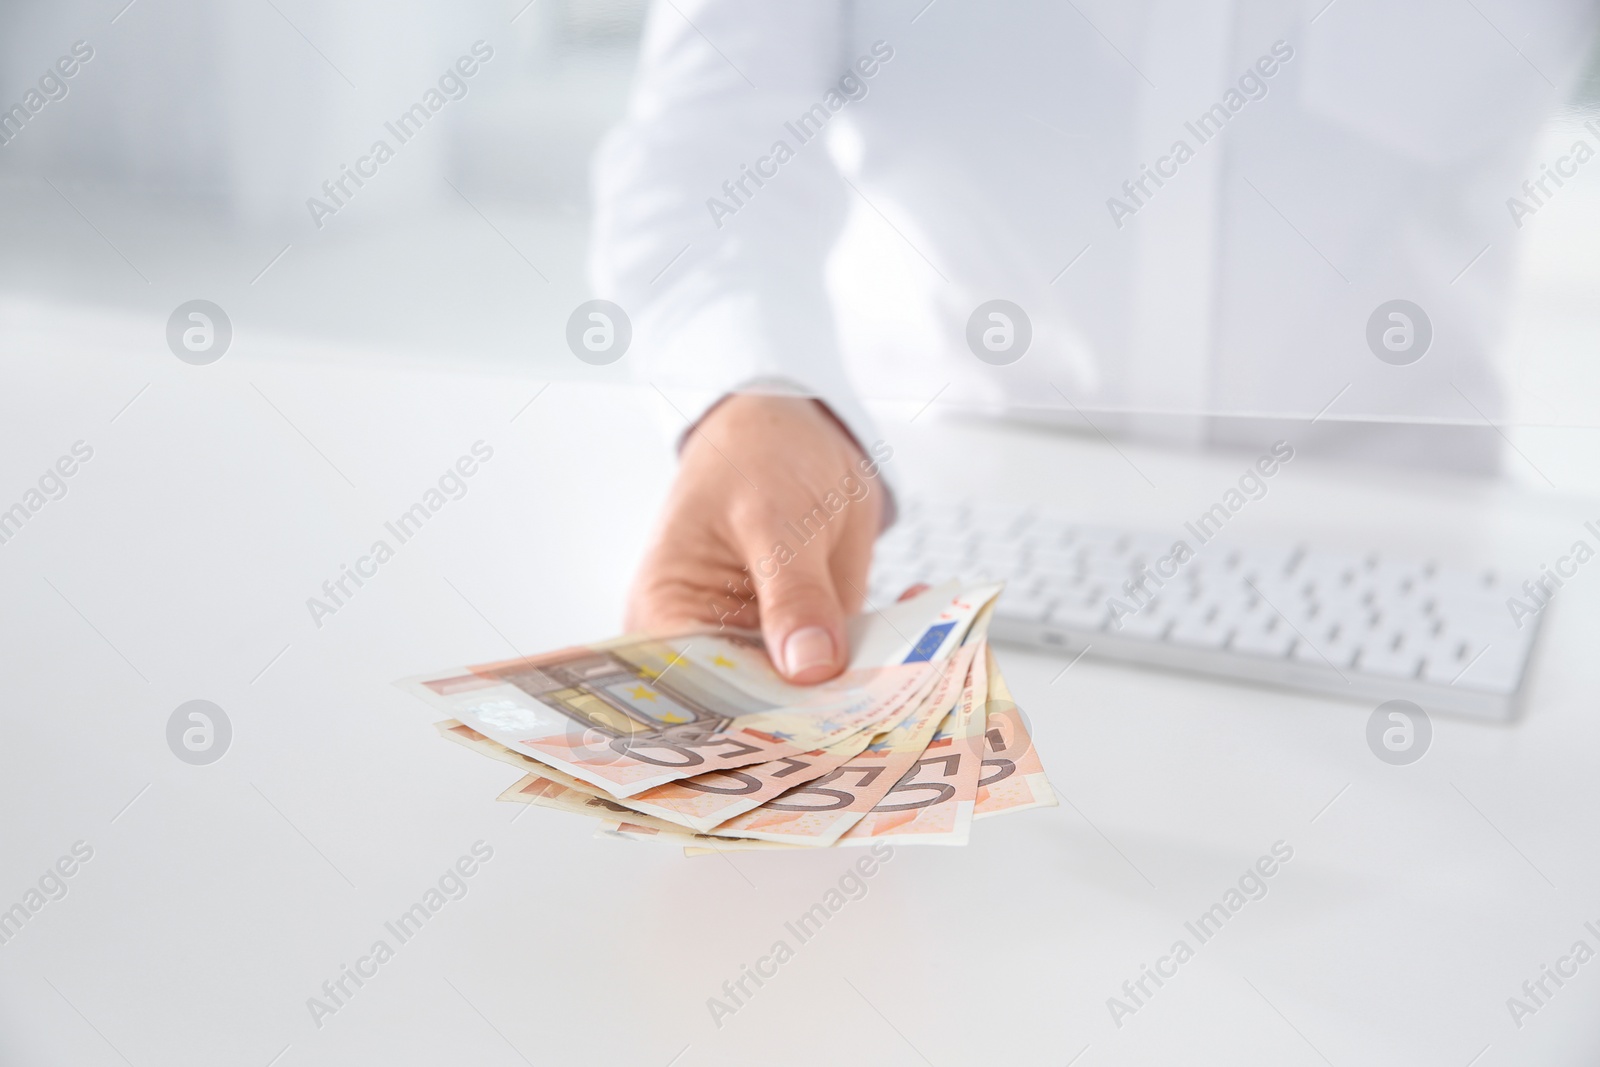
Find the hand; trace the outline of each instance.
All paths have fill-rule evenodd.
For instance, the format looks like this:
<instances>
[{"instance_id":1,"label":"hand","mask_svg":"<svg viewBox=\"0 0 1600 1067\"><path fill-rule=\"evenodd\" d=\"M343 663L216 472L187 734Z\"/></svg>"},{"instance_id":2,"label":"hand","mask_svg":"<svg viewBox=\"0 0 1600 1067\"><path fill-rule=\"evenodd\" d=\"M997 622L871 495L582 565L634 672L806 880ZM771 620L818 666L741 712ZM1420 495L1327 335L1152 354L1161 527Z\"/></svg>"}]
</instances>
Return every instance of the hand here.
<instances>
[{"instance_id":1,"label":"hand","mask_svg":"<svg viewBox=\"0 0 1600 1067\"><path fill-rule=\"evenodd\" d=\"M885 500L877 463L893 452L877 444L870 460L824 406L810 399L736 394L715 407L686 438L675 483L630 593L627 624L630 631L665 632L705 623L761 629L775 666L791 682L810 685L837 676L849 658L843 620L862 603L875 538L881 529Z\"/></svg>"}]
</instances>

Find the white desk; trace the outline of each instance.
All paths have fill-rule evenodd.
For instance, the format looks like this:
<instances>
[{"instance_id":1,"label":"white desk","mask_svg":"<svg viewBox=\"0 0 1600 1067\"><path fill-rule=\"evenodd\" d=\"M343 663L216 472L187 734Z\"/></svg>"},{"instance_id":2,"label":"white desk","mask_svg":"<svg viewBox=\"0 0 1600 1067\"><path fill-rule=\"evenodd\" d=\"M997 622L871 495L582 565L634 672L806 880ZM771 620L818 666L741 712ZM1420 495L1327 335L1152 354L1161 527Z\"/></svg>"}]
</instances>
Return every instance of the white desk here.
<instances>
[{"instance_id":1,"label":"white desk","mask_svg":"<svg viewBox=\"0 0 1600 1067\"><path fill-rule=\"evenodd\" d=\"M348 360L282 360L247 336L217 365L191 368L116 325L84 318L63 325L105 344L44 344L39 319L10 308L0 425L0 507L81 438L95 456L0 552L6 730L0 754L0 909L82 839L94 854L0 951L0 1062L151 1065L558 1064L1203 1064L1590 1065L1600 1060L1600 962L1590 961L1518 1030L1505 1002L1600 920L1600 857L1596 856L1600 570L1580 572L1552 607L1522 722L1506 729L1436 719L1432 751L1409 768L1379 763L1363 741L1369 708L1105 666L1000 650L1064 805L978 825L969 849L903 849L805 945L785 930L861 855L856 850L686 860L674 850L596 839L579 819L492 801L516 773L437 739L429 710L389 684L400 676L613 633L626 582L672 467L661 445L654 392L558 382L512 421L543 380ZM1020 501L1039 493L1107 520L1173 528L1235 478L1246 461L1123 449L1157 489L1102 443L889 413L884 427L904 483ZM1314 535L1320 543L1526 564L1552 559L1592 514L1561 500L1433 482L1374 482L1301 456L1237 522L1240 535ZM304 604L479 438L495 458L319 630ZM200 697L222 705L234 725L230 751L212 766L186 766L167 749L164 725L177 704ZM1203 946L1184 929L1279 839L1295 850L1269 887ZM495 850L453 900L402 946L385 929L480 839ZM782 938L796 954L719 1030L706 1001ZM1183 937L1195 956L1118 1029L1106 1001ZM318 1029L306 1002L381 937L397 951Z\"/></svg>"}]
</instances>

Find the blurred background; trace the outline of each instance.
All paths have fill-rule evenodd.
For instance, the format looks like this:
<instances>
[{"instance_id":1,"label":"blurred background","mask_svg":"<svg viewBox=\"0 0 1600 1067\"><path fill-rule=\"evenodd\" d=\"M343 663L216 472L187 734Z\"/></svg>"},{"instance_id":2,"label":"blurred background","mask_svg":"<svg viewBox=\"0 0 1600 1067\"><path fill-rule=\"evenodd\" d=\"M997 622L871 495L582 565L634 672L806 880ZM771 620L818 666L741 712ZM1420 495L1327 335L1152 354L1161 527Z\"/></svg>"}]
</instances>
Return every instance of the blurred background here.
<instances>
[{"instance_id":1,"label":"blurred background","mask_svg":"<svg viewBox=\"0 0 1600 1067\"><path fill-rule=\"evenodd\" d=\"M165 317L181 301L204 297L227 308L239 335L311 339L386 358L467 361L537 378L596 377L558 344L566 316L589 295L584 256L591 204L590 159L603 134L623 116L647 5L643 0L469 0L449 5L362 0L330 6L297 0L136 0L89 4L10 0L0 8L0 107L11 108L80 40L94 55L0 152L0 300L35 317L113 312ZM1590 166L1516 233L1517 281L1510 328L1497 356L1507 393L1502 426L1512 443L1535 451L1549 480L1572 492L1600 492L1600 369L1591 357L1600 322L1600 264L1591 236L1600 230L1600 166ZM338 212L315 225L305 204L480 39L494 51L465 87ZM1569 100L1551 112L1529 168L1562 153L1600 111L1600 63L1593 55ZM1543 485L1529 464L1507 463L1508 477ZM918 407L923 397L878 397Z\"/></svg>"},{"instance_id":2,"label":"blurred background","mask_svg":"<svg viewBox=\"0 0 1600 1067\"><path fill-rule=\"evenodd\" d=\"M0 800L9 812L3 906L81 834L105 857L0 962L0 1062L516 1062L483 1023L492 1017L541 1062L665 1062L693 1035L692 1063L772 1062L748 1016L712 1044L699 1003L838 874L826 855L807 868L751 863L759 893L730 868L597 847L553 819L506 826L501 769L439 750L428 710L388 683L410 673L613 633L649 516L672 475L671 453L643 413L666 405L645 385L613 404L632 368L580 363L563 340L569 314L588 298L593 151L624 114L648 4L638 0L0 0L0 354L6 507L81 434L102 458L5 549L0 669L10 699ZM1363 730L1371 711L1016 651L1018 689L1075 804L965 857L908 855L849 923L882 942L862 985L914 1036L951 1030L940 976L996 970L1017 980L975 984L964 1019L1026 1024L971 1027L971 1062L995 1063L1038 1030L1060 1064L1094 1033L1084 1062L1269 1062L1300 1039L1280 1024L1317 1013L1309 1032L1339 1062L1594 1063L1595 977L1515 1032L1501 1001L1570 941L1595 898L1594 813L1596 587L1591 570L1563 596L1518 729L1439 722L1438 747L1412 774L1374 759ZM1237 527L1240 536L1315 537L1332 550L1511 564L1514 583L1565 551L1600 494L1600 159L1514 232L1515 294L1495 358L1504 385L1507 494L1314 470L1310 452ZM908 485L977 488L1009 504L1047 484L1075 508L1155 530L1201 512L1245 465L1130 449L1150 479L1108 449L1050 450L982 426L938 423L958 405L930 389L874 398ZM1288 886L1161 1005L1143 1039L1184 1042L1182 1055L1112 1043L1102 999L1281 832L1306 849ZM313 1031L303 1000L480 833L506 849L477 896L361 1001L360 1012ZM472 489L325 629L304 604L482 433L500 456ZM828 972L862 974L861 939L842 936L785 975L806 1010L855 1012L782 1046L815 1061L822 1042L883 1022ZM305 206L481 41L492 52L436 114L318 227ZM1592 54L1546 118L1526 171L1600 135L1600 57ZM215 699L237 723L236 748L209 772L174 760L162 728L182 701ZM227 308L236 354L206 369L177 362L161 336L174 307L201 298ZM80 41L93 52L18 132L3 121ZM984 919L952 939L921 936L955 906ZM984 18L985 7L942 0L933 13ZM906 1051L885 1027L874 1063ZM592 970L552 967L598 945ZM846 229L882 225L857 203ZM792 1010L776 991L760 1010Z\"/></svg>"},{"instance_id":3,"label":"blurred background","mask_svg":"<svg viewBox=\"0 0 1600 1067\"><path fill-rule=\"evenodd\" d=\"M0 100L15 104L75 41L88 41L95 54L68 82L69 95L51 103L0 151L0 282L7 294L72 305L97 305L156 312L201 294L225 306L236 324L383 349L528 365L542 325L561 325L583 293L589 157L602 134L622 114L644 13L643 0L468 0L454 4L353 2L333 6L282 0L220 4L189 0L88 5L9 0L0 9ZM337 213L316 228L304 202L366 151L394 120L480 39L494 51L451 102Z\"/></svg>"}]
</instances>

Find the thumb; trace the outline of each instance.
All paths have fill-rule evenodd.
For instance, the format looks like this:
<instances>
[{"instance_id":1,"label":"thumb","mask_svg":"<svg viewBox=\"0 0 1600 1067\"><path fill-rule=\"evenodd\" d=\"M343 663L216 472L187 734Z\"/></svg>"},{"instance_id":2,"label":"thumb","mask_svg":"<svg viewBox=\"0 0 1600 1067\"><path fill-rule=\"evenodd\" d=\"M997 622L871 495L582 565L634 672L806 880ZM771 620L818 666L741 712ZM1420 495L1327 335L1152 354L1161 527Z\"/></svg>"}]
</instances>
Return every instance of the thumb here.
<instances>
[{"instance_id":1,"label":"thumb","mask_svg":"<svg viewBox=\"0 0 1600 1067\"><path fill-rule=\"evenodd\" d=\"M775 666L788 681L808 686L837 676L847 661L843 613L823 552L800 553L779 569L776 575L756 591L763 635Z\"/></svg>"}]
</instances>

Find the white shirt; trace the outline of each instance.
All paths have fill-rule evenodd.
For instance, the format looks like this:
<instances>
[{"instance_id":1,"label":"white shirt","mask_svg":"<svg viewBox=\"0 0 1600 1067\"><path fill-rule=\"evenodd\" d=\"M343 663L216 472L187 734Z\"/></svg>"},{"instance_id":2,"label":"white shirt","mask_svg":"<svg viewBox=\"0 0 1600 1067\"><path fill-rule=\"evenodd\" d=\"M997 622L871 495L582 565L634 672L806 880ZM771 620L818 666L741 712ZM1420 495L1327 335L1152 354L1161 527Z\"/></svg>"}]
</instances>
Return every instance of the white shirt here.
<instances>
[{"instance_id":1,"label":"white shirt","mask_svg":"<svg viewBox=\"0 0 1600 1067\"><path fill-rule=\"evenodd\" d=\"M1528 157L1535 132L1585 57L1596 14L1589 0L1206 0L820 3L811 0L677 0L652 6L628 115L595 159L594 285L632 317L637 358L651 382L694 388L705 402L752 382L785 380L826 401L863 442L875 436L859 397L1074 411L1127 433L1193 441L1208 434L1204 415L1308 419L1478 423L1498 416L1501 395L1490 357L1501 326L1518 222L1509 203L1540 170ZM979 304L1000 297L1023 308L1033 341L1017 363L991 367L968 348L967 322ZM1368 346L1368 319L1394 298L1415 302L1431 323L1432 341L1421 361L1397 367Z\"/></svg>"}]
</instances>

